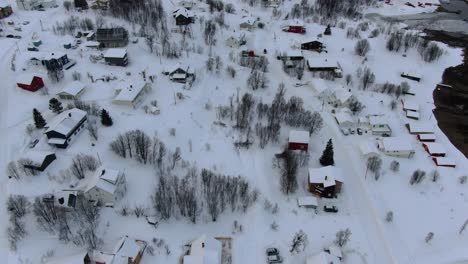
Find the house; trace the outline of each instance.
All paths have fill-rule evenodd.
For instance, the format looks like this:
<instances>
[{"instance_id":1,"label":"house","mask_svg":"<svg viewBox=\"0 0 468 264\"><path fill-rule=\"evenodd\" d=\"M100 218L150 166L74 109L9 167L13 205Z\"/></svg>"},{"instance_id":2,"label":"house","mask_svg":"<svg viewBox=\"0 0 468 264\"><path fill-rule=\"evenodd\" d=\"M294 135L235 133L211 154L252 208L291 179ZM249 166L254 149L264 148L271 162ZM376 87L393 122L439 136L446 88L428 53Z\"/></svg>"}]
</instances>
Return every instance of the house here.
<instances>
[{"instance_id":1,"label":"house","mask_svg":"<svg viewBox=\"0 0 468 264\"><path fill-rule=\"evenodd\" d=\"M415 81L420 82L421 78L421 76L415 73L407 72L402 72L400 76L403 78L404 78Z\"/></svg>"},{"instance_id":2,"label":"house","mask_svg":"<svg viewBox=\"0 0 468 264\"><path fill-rule=\"evenodd\" d=\"M242 18L240 23L239 25L241 29L245 29L250 30L254 29L257 25L258 21L259 20L255 18L250 16L247 16Z\"/></svg>"},{"instance_id":3,"label":"house","mask_svg":"<svg viewBox=\"0 0 468 264\"><path fill-rule=\"evenodd\" d=\"M434 134L434 128L432 124L428 123L408 123L405 125L408 130L409 134L415 135L426 134Z\"/></svg>"},{"instance_id":4,"label":"house","mask_svg":"<svg viewBox=\"0 0 468 264\"><path fill-rule=\"evenodd\" d=\"M455 162L451 159L444 157L432 157L432 159L436 165L436 166L443 167L448 167L455 168L456 166Z\"/></svg>"},{"instance_id":5,"label":"house","mask_svg":"<svg viewBox=\"0 0 468 264\"><path fill-rule=\"evenodd\" d=\"M177 27L178 26L182 26L191 24L195 22L195 15L189 10L183 7L174 10L173 13L173 17L175 18Z\"/></svg>"},{"instance_id":6,"label":"house","mask_svg":"<svg viewBox=\"0 0 468 264\"><path fill-rule=\"evenodd\" d=\"M352 116L347 112L345 111L338 111L334 116L337 123L340 129L345 130L351 129L354 128L355 124L355 123Z\"/></svg>"},{"instance_id":7,"label":"house","mask_svg":"<svg viewBox=\"0 0 468 264\"><path fill-rule=\"evenodd\" d=\"M139 264L142 258L147 246L147 242L142 240L134 239L130 238L126 235L119 239L112 249L107 251L101 251L95 250L88 255L91 261L90 263L103 264Z\"/></svg>"},{"instance_id":8,"label":"house","mask_svg":"<svg viewBox=\"0 0 468 264\"><path fill-rule=\"evenodd\" d=\"M295 21L291 22L287 25L282 27L282 31L287 32L294 33L305 34L306 32L306 30L303 23L299 21Z\"/></svg>"},{"instance_id":9,"label":"house","mask_svg":"<svg viewBox=\"0 0 468 264\"><path fill-rule=\"evenodd\" d=\"M433 143L427 142L422 144L423 147L427 153L434 157L445 157L446 155L446 151L442 144L438 143Z\"/></svg>"},{"instance_id":10,"label":"house","mask_svg":"<svg viewBox=\"0 0 468 264\"><path fill-rule=\"evenodd\" d=\"M411 158L415 153L415 151L409 140L405 138L401 137L391 137L387 138L382 138L378 140L378 149L384 153L385 154L391 156L407 158Z\"/></svg>"},{"instance_id":11,"label":"house","mask_svg":"<svg viewBox=\"0 0 468 264\"><path fill-rule=\"evenodd\" d=\"M334 62L330 59L318 57L314 57L307 59L307 66L310 72L329 72L333 74L335 78L341 78L342 76L342 72L341 68L337 62Z\"/></svg>"},{"instance_id":12,"label":"house","mask_svg":"<svg viewBox=\"0 0 468 264\"><path fill-rule=\"evenodd\" d=\"M128 65L128 61L127 50L123 48L109 48L104 55L104 59L107 64L110 65L122 66L126 66Z\"/></svg>"},{"instance_id":13,"label":"house","mask_svg":"<svg viewBox=\"0 0 468 264\"><path fill-rule=\"evenodd\" d=\"M314 41L305 42L301 44L301 49L304 50L315 51L320 53L321 52L325 49L325 47L322 42L314 40Z\"/></svg>"},{"instance_id":14,"label":"house","mask_svg":"<svg viewBox=\"0 0 468 264\"><path fill-rule=\"evenodd\" d=\"M218 240L212 237L206 235L202 235L190 243L190 248L188 254L183 257L182 264L221 264L222 258L222 243Z\"/></svg>"},{"instance_id":15,"label":"house","mask_svg":"<svg viewBox=\"0 0 468 264\"><path fill-rule=\"evenodd\" d=\"M246 44L247 43L246 39L245 34L235 34L237 35L230 36L225 42L226 46L230 47L231 48L238 48L241 46Z\"/></svg>"},{"instance_id":16,"label":"house","mask_svg":"<svg viewBox=\"0 0 468 264\"><path fill-rule=\"evenodd\" d=\"M298 207L303 207L307 208L316 209L318 208L318 200L316 197L312 196L307 196L305 197L301 197L297 198L297 201Z\"/></svg>"},{"instance_id":17,"label":"house","mask_svg":"<svg viewBox=\"0 0 468 264\"><path fill-rule=\"evenodd\" d=\"M410 119L417 120L421 119L420 118L420 114L419 112L411 111L406 111L406 117Z\"/></svg>"},{"instance_id":18,"label":"house","mask_svg":"<svg viewBox=\"0 0 468 264\"><path fill-rule=\"evenodd\" d=\"M392 135L392 130L389 125L388 122L388 118L385 117L387 116L381 115L373 115L369 116L369 122L372 133L372 135L377 136L384 136L388 137Z\"/></svg>"},{"instance_id":19,"label":"house","mask_svg":"<svg viewBox=\"0 0 468 264\"><path fill-rule=\"evenodd\" d=\"M41 59L41 64L47 68L48 70L51 69L68 69L75 65L77 63L73 60L70 60L67 55L67 54L60 52L51 52L53 53L48 53L43 55Z\"/></svg>"},{"instance_id":20,"label":"house","mask_svg":"<svg viewBox=\"0 0 468 264\"><path fill-rule=\"evenodd\" d=\"M341 192L343 181L341 169L333 166L327 166L319 168L309 168L308 173L308 191L320 197L327 198L334 198L337 194Z\"/></svg>"},{"instance_id":21,"label":"house","mask_svg":"<svg viewBox=\"0 0 468 264\"><path fill-rule=\"evenodd\" d=\"M308 147L310 138L310 133L307 131L301 131L291 130L289 133L288 145L288 149L291 150L297 150L308 151Z\"/></svg>"},{"instance_id":22,"label":"house","mask_svg":"<svg viewBox=\"0 0 468 264\"><path fill-rule=\"evenodd\" d=\"M26 74L24 75L20 75L17 81L17 86L21 88L29 91L34 92L44 87L44 83L42 78L38 76L30 74Z\"/></svg>"},{"instance_id":23,"label":"house","mask_svg":"<svg viewBox=\"0 0 468 264\"><path fill-rule=\"evenodd\" d=\"M83 193L84 196L90 201L96 202L100 205L113 205L115 200L117 199L122 191L123 185L125 182L125 178L124 174L117 170L107 168L103 167L99 167L92 176L88 177L81 181L79 185L75 189Z\"/></svg>"},{"instance_id":24,"label":"house","mask_svg":"<svg viewBox=\"0 0 468 264\"><path fill-rule=\"evenodd\" d=\"M128 33L126 29L122 27L117 27L115 28L105 28L97 29L96 34L96 41L97 41L105 48L115 48L127 46L128 42Z\"/></svg>"},{"instance_id":25,"label":"house","mask_svg":"<svg viewBox=\"0 0 468 264\"><path fill-rule=\"evenodd\" d=\"M0 19L8 17L13 13L13 11L10 4L5 0L0 0Z\"/></svg>"},{"instance_id":26,"label":"house","mask_svg":"<svg viewBox=\"0 0 468 264\"><path fill-rule=\"evenodd\" d=\"M364 141L359 143L359 150L362 156L366 158L366 159L373 156L379 156L378 150L377 149L374 144L371 144L371 143L367 141Z\"/></svg>"},{"instance_id":27,"label":"house","mask_svg":"<svg viewBox=\"0 0 468 264\"><path fill-rule=\"evenodd\" d=\"M58 97L62 99L69 100L75 100L79 99L84 92L86 88L86 85L78 81L73 81L73 82L65 87L61 92L57 93Z\"/></svg>"},{"instance_id":28,"label":"house","mask_svg":"<svg viewBox=\"0 0 468 264\"><path fill-rule=\"evenodd\" d=\"M408 111L419 112L419 104L416 102L409 100L401 100L403 108L403 111L408 112Z\"/></svg>"},{"instance_id":29,"label":"house","mask_svg":"<svg viewBox=\"0 0 468 264\"><path fill-rule=\"evenodd\" d=\"M117 94L112 103L120 105L123 105L135 108L143 99L144 95L151 91L152 90L151 83L140 82L139 83L133 84L130 85L122 88L117 88Z\"/></svg>"},{"instance_id":30,"label":"house","mask_svg":"<svg viewBox=\"0 0 468 264\"><path fill-rule=\"evenodd\" d=\"M341 89L337 89L330 93L329 97L328 98L328 103L334 106L335 107L348 107L349 102L351 101L354 96L348 89L344 89L344 87Z\"/></svg>"},{"instance_id":31,"label":"house","mask_svg":"<svg viewBox=\"0 0 468 264\"><path fill-rule=\"evenodd\" d=\"M195 74L193 70L188 66L182 66L181 64L177 64L163 71L163 74L168 75L171 81L182 83L185 83L190 80L195 78Z\"/></svg>"},{"instance_id":32,"label":"house","mask_svg":"<svg viewBox=\"0 0 468 264\"><path fill-rule=\"evenodd\" d=\"M67 147L71 141L78 133L84 129L87 119L87 114L86 112L76 108L66 110L59 114L55 117L46 125L46 129L45 133L48 139L49 144L59 148L67 148Z\"/></svg>"},{"instance_id":33,"label":"house","mask_svg":"<svg viewBox=\"0 0 468 264\"><path fill-rule=\"evenodd\" d=\"M79 192L75 190L63 190L59 192L58 192L51 196L46 198L49 201L53 202L56 206L68 209L73 209L77 206L77 201L82 198L81 197Z\"/></svg>"},{"instance_id":34,"label":"house","mask_svg":"<svg viewBox=\"0 0 468 264\"><path fill-rule=\"evenodd\" d=\"M29 161L24 163L24 168L40 171L44 171L55 159L56 161L56 156L54 152L46 151L28 151L23 157L23 159Z\"/></svg>"},{"instance_id":35,"label":"house","mask_svg":"<svg viewBox=\"0 0 468 264\"><path fill-rule=\"evenodd\" d=\"M284 60L297 61L304 60L304 57L301 50L291 49L285 49L287 50L280 51L278 56L277 57L278 60Z\"/></svg>"},{"instance_id":36,"label":"house","mask_svg":"<svg viewBox=\"0 0 468 264\"><path fill-rule=\"evenodd\" d=\"M421 142L435 142L436 138L434 134L417 134L417 139Z\"/></svg>"},{"instance_id":37,"label":"house","mask_svg":"<svg viewBox=\"0 0 468 264\"><path fill-rule=\"evenodd\" d=\"M83 251L76 254L71 255L62 257L54 257L50 260L44 263L46 264L88 264L90 263L90 259L87 251Z\"/></svg>"}]
</instances>

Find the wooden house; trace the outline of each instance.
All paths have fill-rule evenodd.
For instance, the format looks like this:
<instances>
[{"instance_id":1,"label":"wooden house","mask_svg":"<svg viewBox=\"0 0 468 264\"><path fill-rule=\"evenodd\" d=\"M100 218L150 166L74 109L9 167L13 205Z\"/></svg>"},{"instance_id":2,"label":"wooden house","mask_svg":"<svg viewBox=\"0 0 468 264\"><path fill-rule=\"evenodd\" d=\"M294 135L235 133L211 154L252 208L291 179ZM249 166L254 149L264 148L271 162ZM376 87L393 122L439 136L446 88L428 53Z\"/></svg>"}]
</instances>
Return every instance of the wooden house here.
<instances>
[{"instance_id":1,"label":"wooden house","mask_svg":"<svg viewBox=\"0 0 468 264\"><path fill-rule=\"evenodd\" d=\"M23 159L27 161L24 165L25 168L33 170L41 171L41 172L45 170L55 159L56 161L56 157L55 153L48 151L28 151L23 157Z\"/></svg>"},{"instance_id":2,"label":"wooden house","mask_svg":"<svg viewBox=\"0 0 468 264\"><path fill-rule=\"evenodd\" d=\"M0 0L0 19L8 17L13 13L13 11L10 4L7 2L3 0Z\"/></svg>"},{"instance_id":3,"label":"wooden house","mask_svg":"<svg viewBox=\"0 0 468 264\"><path fill-rule=\"evenodd\" d=\"M175 82L184 83L185 83L190 80L195 78L195 72L189 67L191 66L182 66L182 64L177 64L173 66L164 70L162 74L168 75L170 80Z\"/></svg>"},{"instance_id":4,"label":"wooden house","mask_svg":"<svg viewBox=\"0 0 468 264\"><path fill-rule=\"evenodd\" d=\"M304 50L315 51L320 53L321 52L325 49L325 47L322 42L314 40L314 41L305 42L301 44L301 49Z\"/></svg>"},{"instance_id":5,"label":"wooden house","mask_svg":"<svg viewBox=\"0 0 468 264\"><path fill-rule=\"evenodd\" d=\"M409 72L404 72L399 75L403 78L404 78L415 81L420 82L421 78L421 76L417 74Z\"/></svg>"},{"instance_id":6,"label":"wooden house","mask_svg":"<svg viewBox=\"0 0 468 264\"><path fill-rule=\"evenodd\" d=\"M104 59L105 61L108 65L123 66L127 66L128 64L128 59L127 50L123 48L109 48L104 55Z\"/></svg>"},{"instance_id":7,"label":"wooden house","mask_svg":"<svg viewBox=\"0 0 468 264\"><path fill-rule=\"evenodd\" d=\"M288 149L291 150L297 150L308 151L308 147L310 138L310 133L307 131L301 131L291 130L289 134L288 145Z\"/></svg>"},{"instance_id":8,"label":"wooden house","mask_svg":"<svg viewBox=\"0 0 468 264\"><path fill-rule=\"evenodd\" d=\"M446 155L446 151L444 147L440 143L436 143L424 142L426 143L422 143L422 145L425 150L430 156L435 157L445 157Z\"/></svg>"},{"instance_id":9,"label":"wooden house","mask_svg":"<svg viewBox=\"0 0 468 264\"><path fill-rule=\"evenodd\" d=\"M222 253L223 247L221 242L215 238L206 235L202 235L190 243L190 247L187 255L183 256L182 264L204 264L208 263L213 264L222 264Z\"/></svg>"},{"instance_id":10,"label":"wooden house","mask_svg":"<svg viewBox=\"0 0 468 264\"><path fill-rule=\"evenodd\" d=\"M308 173L308 191L320 197L327 198L333 198L337 196L341 191L343 181L341 169L333 166L327 166L319 168L309 168Z\"/></svg>"},{"instance_id":11,"label":"wooden house","mask_svg":"<svg viewBox=\"0 0 468 264\"><path fill-rule=\"evenodd\" d=\"M152 90L151 84L144 82L137 82L137 83L122 87L118 87L116 90L117 94L115 98L113 99L112 103L115 104L136 108L144 98L145 95Z\"/></svg>"},{"instance_id":12,"label":"wooden house","mask_svg":"<svg viewBox=\"0 0 468 264\"><path fill-rule=\"evenodd\" d=\"M46 129L45 133L48 139L49 144L59 148L67 148L69 144L79 133L81 131L85 129L85 125L87 121L87 114L86 112L76 108L66 110L59 114L55 117L46 125Z\"/></svg>"},{"instance_id":13,"label":"wooden house","mask_svg":"<svg viewBox=\"0 0 468 264\"><path fill-rule=\"evenodd\" d=\"M17 85L18 87L29 91L34 92L44 87L44 83L42 78L38 76L29 74L24 74L26 75L20 75L17 81Z\"/></svg>"},{"instance_id":14,"label":"wooden house","mask_svg":"<svg viewBox=\"0 0 468 264\"><path fill-rule=\"evenodd\" d=\"M97 29L96 34L96 41L97 41L105 48L115 48L127 46L128 42L128 33L126 29L122 27L117 27L115 28L105 28Z\"/></svg>"},{"instance_id":15,"label":"wooden house","mask_svg":"<svg viewBox=\"0 0 468 264\"><path fill-rule=\"evenodd\" d=\"M410 158L414 156L415 152L415 151L411 143L407 138L401 137L388 137L386 138L382 138L378 140L378 149L385 154L389 156L392 156L406 158Z\"/></svg>"},{"instance_id":16,"label":"wooden house","mask_svg":"<svg viewBox=\"0 0 468 264\"><path fill-rule=\"evenodd\" d=\"M239 47L244 45L247 43L246 39L245 34L235 34L226 39L225 43L226 45L227 46L231 48L239 48Z\"/></svg>"},{"instance_id":17,"label":"wooden house","mask_svg":"<svg viewBox=\"0 0 468 264\"><path fill-rule=\"evenodd\" d=\"M333 61L333 60L322 57L317 57L313 56L315 57L309 57L307 60L307 66L310 72L329 72L333 74L335 78L341 78L342 76L342 71L340 65L336 62Z\"/></svg>"},{"instance_id":18,"label":"wooden house","mask_svg":"<svg viewBox=\"0 0 468 264\"><path fill-rule=\"evenodd\" d=\"M292 33L305 34L306 32L306 31L305 27L303 23L299 21L295 21L291 22L285 26L282 27L282 31Z\"/></svg>"},{"instance_id":19,"label":"wooden house","mask_svg":"<svg viewBox=\"0 0 468 264\"><path fill-rule=\"evenodd\" d=\"M456 167L456 163L451 159L444 157L432 157L433 162L437 165L436 166L442 167L446 167L455 168Z\"/></svg>"},{"instance_id":20,"label":"wooden house","mask_svg":"<svg viewBox=\"0 0 468 264\"><path fill-rule=\"evenodd\" d=\"M61 92L57 93L57 94L60 99L71 100L78 100L84 92L86 88L86 85L78 81L75 81L65 87Z\"/></svg>"},{"instance_id":21,"label":"wooden house","mask_svg":"<svg viewBox=\"0 0 468 264\"><path fill-rule=\"evenodd\" d=\"M195 23L195 15L189 10L183 7L174 10L173 12L173 16L175 19L177 27L178 26L182 26L191 24Z\"/></svg>"}]
</instances>

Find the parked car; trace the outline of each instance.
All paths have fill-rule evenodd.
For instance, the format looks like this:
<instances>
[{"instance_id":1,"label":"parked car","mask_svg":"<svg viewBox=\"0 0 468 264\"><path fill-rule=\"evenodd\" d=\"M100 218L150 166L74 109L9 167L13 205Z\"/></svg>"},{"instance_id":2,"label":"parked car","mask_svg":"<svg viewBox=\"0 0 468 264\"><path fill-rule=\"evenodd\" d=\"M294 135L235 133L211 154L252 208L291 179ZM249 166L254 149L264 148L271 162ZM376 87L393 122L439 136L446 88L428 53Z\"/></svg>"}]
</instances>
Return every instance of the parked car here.
<instances>
[{"instance_id":1,"label":"parked car","mask_svg":"<svg viewBox=\"0 0 468 264\"><path fill-rule=\"evenodd\" d=\"M325 204L324 209L325 212L336 213L338 212L338 208L336 206L332 206L326 205Z\"/></svg>"},{"instance_id":2,"label":"parked car","mask_svg":"<svg viewBox=\"0 0 468 264\"><path fill-rule=\"evenodd\" d=\"M34 148L37 144L39 141L39 139L36 139L34 140L30 142L29 141L28 147L30 148Z\"/></svg>"},{"instance_id":3,"label":"parked car","mask_svg":"<svg viewBox=\"0 0 468 264\"><path fill-rule=\"evenodd\" d=\"M345 129L341 129L341 132L344 133L342 134L346 136L349 135L349 131Z\"/></svg>"},{"instance_id":4,"label":"parked car","mask_svg":"<svg viewBox=\"0 0 468 264\"><path fill-rule=\"evenodd\" d=\"M29 51L39 51L39 49L37 47L31 46L26 49Z\"/></svg>"},{"instance_id":5,"label":"parked car","mask_svg":"<svg viewBox=\"0 0 468 264\"><path fill-rule=\"evenodd\" d=\"M357 128L357 133L358 135L362 135L363 133L362 129L361 128Z\"/></svg>"},{"instance_id":6,"label":"parked car","mask_svg":"<svg viewBox=\"0 0 468 264\"><path fill-rule=\"evenodd\" d=\"M349 132L351 135L355 134L355 130L350 128L349 127Z\"/></svg>"},{"instance_id":7,"label":"parked car","mask_svg":"<svg viewBox=\"0 0 468 264\"><path fill-rule=\"evenodd\" d=\"M27 25L31 22L28 21L25 21L21 24L26 25Z\"/></svg>"},{"instance_id":8,"label":"parked car","mask_svg":"<svg viewBox=\"0 0 468 264\"><path fill-rule=\"evenodd\" d=\"M282 263L283 261L282 257L281 257L278 249L276 248L268 248L266 251L267 258L267 262L270 264L278 263Z\"/></svg>"}]
</instances>

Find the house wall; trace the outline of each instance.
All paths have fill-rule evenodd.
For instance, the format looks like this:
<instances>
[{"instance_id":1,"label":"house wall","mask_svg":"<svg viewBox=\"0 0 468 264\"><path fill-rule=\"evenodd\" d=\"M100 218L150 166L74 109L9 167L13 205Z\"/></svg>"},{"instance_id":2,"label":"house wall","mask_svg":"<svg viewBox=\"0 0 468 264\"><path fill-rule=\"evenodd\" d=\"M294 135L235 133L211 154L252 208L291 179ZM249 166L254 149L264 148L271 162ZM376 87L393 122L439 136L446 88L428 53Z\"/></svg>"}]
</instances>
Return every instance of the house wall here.
<instances>
[{"instance_id":1,"label":"house wall","mask_svg":"<svg viewBox=\"0 0 468 264\"><path fill-rule=\"evenodd\" d=\"M288 147L289 150L299 150L308 151L308 144L304 143L289 142Z\"/></svg>"},{"instance_id":2,"label":"house wall","mask_svg":"<svg viewBox=\"0 0 468 264\"><path fill-rule=\"evenodd\" d=\"M414 154L416 152L412 151L391 151L383 150L383 152L387 155L391 156L407 158L411 158Z\"/></svg>"},{"instance_id":3,"label":"house wall","mask_svg":"<svg viewBox=\"0 0 468 264\"><path fill-rule=\"evenodd\" d=\"M88 199L96 200L99 201L99 204L104 205L102 204L112 203L114 202L114 198L113 195L100 189L95 186L95 187L92 188L85 194Z\"/></svg>"},{"instance_id":4,"label":"house wall","mask_svg":"<svg viewBox=\"0 0 468 264\"><path fill-rule=\"evenodd\" d=\"M123 66L127 66L128 64L128 57L126 56L123 58L104 58L106 63L110 65Z\"/></svg>"},{"instance_id":5,"label":"house wall","mask_svg":"<svg viewBox=\"0 0 468 264\"><path fill-rule=\"evenodd\" d=\"M56 161L56 156L55 154L51 154L47 156L44 161L42 165L39 170L42 171L44 171L55 159Z\"/></svg>"}]
</instances>

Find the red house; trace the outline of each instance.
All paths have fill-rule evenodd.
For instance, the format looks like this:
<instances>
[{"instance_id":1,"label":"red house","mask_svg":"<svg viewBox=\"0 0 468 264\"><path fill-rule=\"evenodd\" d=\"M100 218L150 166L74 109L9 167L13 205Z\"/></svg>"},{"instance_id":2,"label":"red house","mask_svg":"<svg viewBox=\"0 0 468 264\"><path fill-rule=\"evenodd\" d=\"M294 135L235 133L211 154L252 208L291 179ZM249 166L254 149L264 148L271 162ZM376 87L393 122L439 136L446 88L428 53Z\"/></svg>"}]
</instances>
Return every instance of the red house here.
<instances>
[{"instance_id":1,"label":"red house","mask_svg":"<svg viewBox=\"0 0 468 264\"><path fill-rule=\"evenodd\" d=\"M306 32L306 31L305 27L301 26L293 25L289 25L291 26L287 26L283 28L283 31L286 32L294 33L305 34Z\"/></svg>"},{"instance_id":2,"label":"red house","mask_svg":"<svg viewBox=\"0 0 468 264\"><path fill-rule=\"evenodd\" d=\"M17 83L17 86L21 88L29 91L34 92L38 90L43 87L44 87L44 83L42 78L34 75L23 75L25 76L21 76Z\"/></svg>"},{"instance_id":3,"label":"red house","mask_svg":"<svg viewBox=\"0 0 468 264\"><path fill-rule=\"evenodd\" d=\"M293 130L289 132L289 136L288 149L291 150L297 150L308 151L309 139L310 135L308 131L297 131Z\"/></svg>"},{"instance_id":4,"label":"red house","mask_svg":"<svg viewBox=\"0 0 468 264\"><path fill-rule=\"evenodd\" d=\"M429 143L423 143L422 145L423 147L426 151L428 153L433 157L445 157L446 153L445 149L441 144L437 143L431 143L427 142Z\"/></svg>"},{"instance_id":5,"label":"red house","mask_svg":"<svg viewBox=\"0 0 468 264\"><path fill-rule=\"evenodd\" d=\"M433 157L432 159L436 165L436 166L443 167L448 167L455 168L456 166L456 165L451 159L443 157Z\"/></svg>"}]
</instances>

